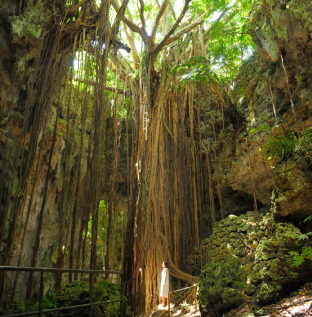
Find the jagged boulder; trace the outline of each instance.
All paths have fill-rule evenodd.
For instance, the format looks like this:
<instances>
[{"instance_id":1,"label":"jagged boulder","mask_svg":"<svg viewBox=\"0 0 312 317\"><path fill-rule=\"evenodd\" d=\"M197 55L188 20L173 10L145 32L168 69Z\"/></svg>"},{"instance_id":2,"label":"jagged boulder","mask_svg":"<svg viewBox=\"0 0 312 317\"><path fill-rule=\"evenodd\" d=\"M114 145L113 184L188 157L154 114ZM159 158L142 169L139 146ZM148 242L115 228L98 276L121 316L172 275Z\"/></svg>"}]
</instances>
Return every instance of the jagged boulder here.
<instances>
[{"instance_id":1,"label":"jagged boulder","mask_svg":"<svg viewBox=\"0 0 312 317\"><path fill-rule=\"evenodd\" d=\"M206 264L200 276L198 287L198 297L200 305L200 308L203 314L209 316L220 316L223 312L240 304L242 299L241 292L247 277L245 270L239 258L233 255L229 255L223 260L217 263L213 262L210 262Z\"/></svg>"},{"instance_id":2,"label":"jagged boulder","mask_svg":"<svg viewBox=\"0 0 312 317\"><path fill-rule=\"evenodd\" d=\"M307 261L298 267L293 264L293 259L291 252L300 252L303 243L299 238L301 231L291 223L276 223L272 213L268 213L256 224L251 212L239 217L231 215L227 218L216 223L213 235L204 243L205 248L201 248L210 255L203 254L203 258L207 261L200 275L198 290L198 299L202 313L207 316L219 316L225 311L239 305L243 290L250 296L256 298L258 303L266 303L273 302L283 294L294 289L312 275L312 261ZM242 251L236 254L236 248L228 247L239 244Z\"/></svg>"},{"instance_id":3,"label":"jagged boulder","mask_svg":"<svg viewBox=\"0 0 312 317\"><path fill-rule=\"evenodd\" d=\"M302 218L311 215L312 211L311 197L312 183L312 170L310 165L305 162L297 162L296 159L290 159L286 161L280 161L276 166L273 172L274 179L279 190L278 193L278 198L276 199L277 213L281 216L293 215L291 217Z\"/></svg>"},{"instance_id":4,"label":"jagged boulder","mask_svg":"<svg viewBox=\"0 0 312 317\"><path fill-rule=\"evenodd\" d=\"M254 255L255 260L248 265L249 270L248 283L246 291L248 295L255 295L259 302L267 302L274 301L281 291L287 291L290 287L294 287L301 279L301 269L293 265L292 257L288 254L292 251L298 251L301 247L301 241L298 239L301 233L300 230L291 224L283 223L277 223L274 232L270 237L263 238L256 249Z\"/></svg>"}]
</instances>

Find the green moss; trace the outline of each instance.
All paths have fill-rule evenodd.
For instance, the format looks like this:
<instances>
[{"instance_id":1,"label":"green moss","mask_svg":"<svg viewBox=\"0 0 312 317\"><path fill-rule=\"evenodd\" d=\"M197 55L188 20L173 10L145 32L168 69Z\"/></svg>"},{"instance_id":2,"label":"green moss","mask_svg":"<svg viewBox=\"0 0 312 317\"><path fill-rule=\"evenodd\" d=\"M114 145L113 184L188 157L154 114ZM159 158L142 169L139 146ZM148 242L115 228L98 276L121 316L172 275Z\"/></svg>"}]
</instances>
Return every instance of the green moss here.
<instances>
[{"instance_id":1,"label":"green moss","mask_svg":"<svg viewBox=\"0 0 312 317\"><path fill-rule=\"evenodd\" d=\"M13 196L15 195L18 189L19 183L19 181L17 177L16 176L13 183L12 196Z\"/></svg>"},{"instance_id":2,"label":"green moss","mask_svg":"<svg viewBox=\"0 0 312 317\"><path fill-rule=\"evenodd\" d=\"M228 309L232 307L236 307L240 302L242 287L238 284L234 283L234 281L245 283L246 281L246 273L238 257L229 254L224 260L217 263L209 262L204 268L199 277L198 290L198 298L200 307L203 311L207 311L215 305L217 304L223 309Z\"/></svg>"}]
</instances>

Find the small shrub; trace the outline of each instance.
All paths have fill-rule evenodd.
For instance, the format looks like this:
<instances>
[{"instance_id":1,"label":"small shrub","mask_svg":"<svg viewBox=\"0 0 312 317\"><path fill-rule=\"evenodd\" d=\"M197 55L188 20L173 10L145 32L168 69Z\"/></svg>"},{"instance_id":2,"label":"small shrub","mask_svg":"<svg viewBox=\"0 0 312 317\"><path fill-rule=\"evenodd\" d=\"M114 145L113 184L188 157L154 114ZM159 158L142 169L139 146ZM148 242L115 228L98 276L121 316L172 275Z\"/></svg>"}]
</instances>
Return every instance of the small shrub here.
<instances>
[{"instance_id":1,"label":"small shrub","mask_svg":"<svg viewBox=\"0 0 312 317\"><path fill-rule=\"evenodd\" d=\"M290 157L293 152L298 148L299 144L299 140L295 137L294 133L289 133L285 136L276 137L278 136L276 136L272 137L266 145L265 148L265 153L268 157L273 159L273 158L277 157L281 159L287 158Z\"/></svg>"},{"instance_id":2,"label":"small shrub","mask_svg":"<svg viewBox=\"0 0 312 317\"><path fill-rule=\"evenodd\" d=\"M310 259L312 262L312 248L310 247L303 247L301 253L295 252L290 252L290 254L293 258L293 264L298 267L303 263L305 259ZM308 232L308 233L299 235L299 239L302 240L308 239L310 238L308 237L312 235L312 232ZM300 223L305 223L312 220L312 216L310 216L306 218Z\"/></svg>"},{"instance_id":3,"label":"small shrub","mask_svg":"<svg viewBox=\"0 0 312 317\"><path fill-rule=\"evenodd\" d=\"M297 138L293 132L289 133L285 136L275 136L271 137L265 146L265 155L270 159L278 158L282 160L287 158L293 157L299 161L304 160L311 164L312 162L312 132L309 128L300 138Z\"/></svg>"},{"instance_id":4,"label":"small shrub","mask_svg":"<svg viewBox=\"0 0 312 317\"><path fill-rule=\"evenodd\" d=\"M310 247L303 247L302 251L300 254L297 252L290 252L290 254L293 258L293 264L298 267L303 263L305 259L310 259L312 262L312 248Z\"/></svg>"},{"instance_id":5,"label":"small shrub","mask_svg":"<svg viewBox=\"0 0 312 317\"><path fill-rule=\"evenodd\" d=\"M49 292L44 298L43 303L43 309L49 309L86 304L89 303L90 289L89 283L81 281L82 282L74 281L72 283L68 283L63 286L62 289ZM103 280L96 283L94 283L93 296L93 302L111 301L120 299L120 286L109 282L105 280ZM39 292L36 292L31 301L17 299L13 308L9 310L10 314L25 312L29 312L38 310L38 301ZM104 316L117 317L120 315L120 302L115 302L97 306L94 306L93 311L93 317L99 317ZM58 312L57 316L61 317L65 317L89 316L89 307L84 308L79 308ZM130 309L126 304L126 297L124 297L124 302L125 312L128 316ZM46 313L45 316L50 317L56 316L55 313Z\"/></svg>"}]
</instances>

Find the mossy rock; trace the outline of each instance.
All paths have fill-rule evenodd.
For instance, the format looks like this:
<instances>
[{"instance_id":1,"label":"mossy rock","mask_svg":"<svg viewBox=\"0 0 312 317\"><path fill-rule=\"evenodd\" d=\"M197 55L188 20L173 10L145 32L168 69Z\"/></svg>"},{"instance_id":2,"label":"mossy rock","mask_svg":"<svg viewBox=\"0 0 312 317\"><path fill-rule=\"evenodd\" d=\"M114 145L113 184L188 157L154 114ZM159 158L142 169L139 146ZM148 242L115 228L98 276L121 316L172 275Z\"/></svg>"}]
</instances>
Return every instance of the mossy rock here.
<instances>
[{"instance_id":1,"label":"mossy rock","mask_svg":"<svg viewBox=\"0 0 312 317\"><path fill-rule=\"evenodd\" d=\"M271 238L265 238L261 239L255 253L255 260L257 261L264 260L268 260L276 257L277 253L287 254L291 251L297 251L301 248L301 243L299 239L300 234L301 234L300 230L291 224L284 223L276 224L276 228L275 233Z\"/></svg>"},{"instance_id":2,"label":"mossy rock","mask_svg":"<svg viewBox=\"0 0 312 317\"><path fill-rule=\"evenodd\" d=\"M198 287L198 300L202 314L206 316L219 316L224 312L239 305L242 299L241 290L242 292L242 286L234 282L245 283L247 276L239 258L233 255L228 255L225 259L217 263L210 262L206 264L199 278Z\"/></svg>"}]
</instances>

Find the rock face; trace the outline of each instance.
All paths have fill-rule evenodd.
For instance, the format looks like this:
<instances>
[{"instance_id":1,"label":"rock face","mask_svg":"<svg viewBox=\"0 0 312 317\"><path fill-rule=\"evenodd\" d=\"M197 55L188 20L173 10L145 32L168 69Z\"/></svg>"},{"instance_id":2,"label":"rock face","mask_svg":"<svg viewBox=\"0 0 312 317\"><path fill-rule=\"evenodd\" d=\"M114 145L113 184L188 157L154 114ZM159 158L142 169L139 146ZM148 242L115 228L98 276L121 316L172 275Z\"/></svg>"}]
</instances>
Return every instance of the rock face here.
<instances>
[{"instance_id":1,"label":"rock face","mask_svg":"<svg viewBox=\"0 0 312 317\"><path fill-rule=\"evenodd\" d=\"M198 297L202 313L208 312L212 316L221 316L223 312L236 306L242 299L241 295L242 287L241 285L245 283L246 279L246 273L238 257L230 254L227 258L217 263L209 262L204 268L200 276L200 279L198 285Z\"/></svg>"},{"instance_id":2,"label":"rock face","mask_svg":"<svg viewBox=\"0 0 312 317\"><path fill-rule=\"evenodd\" d=\"M280 191L281 196L277 204L280 215L296 218L302 218L311 213L311 206L308 204L311 178L311 167L306 167L295 166L294 163L277 165L274 170L274 164L267 161L264 155L264 146L270 135L280 136L292 132L304 133L312 124L312 70L310 66L312 59L312 41L311 37L312 19L311 2L306 0L294 0L285 2L269 1L259 2L251 13L251 22L248 31L257 47L256 52L249 60L244 63L236 80L234 95L239 108L240 115L245 118L244 127L238 132L232 129L226 129L218 133L218 155L217 162L213 162L213 167L217 164L221 181L221 190L224 201L224 215L232 213L238 215L249 210L247 204L248 199L240 201L235 197L239 194L250 199L253 193L250 176L250 168L252 168L253 178L258 207L265 205L269 202L273 188L277 187ZM299 184L299 180L294 180L297 173L305 184ZM250 153L250 167L247 151L246 138ZM217 220L220 220L220 210L217 214ZM214 173L214 182L215 186L217 177ZM291 102L294 106L294 113L291 108ZM292 183L286 189L284 185ZM280 172L284 176L277 176Z\"/></svg>"},{"instance_id":3,"label":"rock face","mask_svg":"<svg viewBox=\"0 0 312 317\"><path fill-rule=\"evenodd\" d=\"M273 174L277 187L279 190L279 196L276 201L278 211L281 216L296 215L299 217L306 217L312 214L311 194L312 190L312 168L306 163L300 163L293 159L279 162L274 169Z\"/></svg>"},{"instance_id":4,"label":"rock face","mask_svg":"<svg viewBox=\"0 0 312 317\"><path fill-rule=\"evenodd\" d=\"M293 251L297 252L301 250L302 242L298 239L301 233L299 229L290 223L276 223L272 214L268 213L263 217L259 223L255 223L250 211L247 216L237 217L233 215L222 221L217 222L212 236L202 245L204 266L201 272L199 281L198 298L202 312L206 316L217 316L228 309L239 305L243 290L249 295L255 297L259 303L269 303L274 301L276 296L295 288L306 280L307 276L312 276L312 264L311 260L306 260L303 266L296 267L290 254Z\"/></svg>"}]
</instances>

